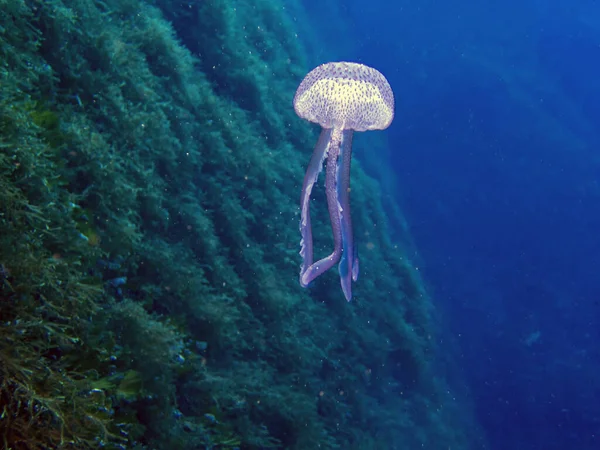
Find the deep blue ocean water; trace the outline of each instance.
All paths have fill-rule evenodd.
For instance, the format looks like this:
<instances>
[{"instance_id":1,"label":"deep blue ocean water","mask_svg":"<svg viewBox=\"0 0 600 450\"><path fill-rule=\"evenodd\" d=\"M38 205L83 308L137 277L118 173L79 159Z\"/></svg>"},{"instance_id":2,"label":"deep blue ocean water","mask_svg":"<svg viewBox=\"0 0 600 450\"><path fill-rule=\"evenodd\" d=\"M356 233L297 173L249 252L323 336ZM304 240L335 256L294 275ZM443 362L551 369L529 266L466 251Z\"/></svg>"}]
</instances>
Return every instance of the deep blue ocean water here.
<instances>
[{"instance_id":1,"label":"deep blue ocean water","mask_svg":"<svg viewBox=\"0 0 600 450\"><path fill-rule=\"evenodd\" d=\"M321 7L317 2L310 8L325 37L339 41L339 59L351 58L381 70L395 90L397 105L395 121L388 131L388 152L361 152L361 157L392 165L394 192L403 208L422 263L422 270L447 328L444 335L457 366L485 438L480 447L496 450L559 450L600 448L600 130L600 3L592 0L519 0L474 2L465 0L402 2L351 0L330 7L317 19Z\"/></svg>"}]
</instances>

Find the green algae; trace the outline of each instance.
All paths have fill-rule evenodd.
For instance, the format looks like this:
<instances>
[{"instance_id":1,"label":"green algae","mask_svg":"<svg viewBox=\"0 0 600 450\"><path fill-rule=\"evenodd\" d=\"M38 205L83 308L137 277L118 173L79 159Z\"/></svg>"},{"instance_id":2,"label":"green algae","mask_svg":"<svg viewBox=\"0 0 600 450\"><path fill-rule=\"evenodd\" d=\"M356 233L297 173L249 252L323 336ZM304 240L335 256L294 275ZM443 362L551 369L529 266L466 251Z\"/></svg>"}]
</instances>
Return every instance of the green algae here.
<instances>
[{"instance_id":1,"label":"green algae","mask_svg":"<svg viewBox=\"0 0 600 450\"><path fill-rule=\"evenodd\" d=\"M290 102L297 83L308 69L305 56L281 1L214 1L181 5L168 1L144 2L138 0L0 1L0 223L0 323L0 434L5 448L88 448L147 445L152 448L369 448L464 448L464 438L450 419L451 408L429 366L433 350L430 302L411 263L391 240L378 185L355 165L353 176L354 212L364 275L356 287L356 302L346 305L332 276L307 291L298 287L297 195L314 140L313 131L295 117ZM327 243L324 206L316 205L317 243ZM128 277L120 293L109 285L111 279ZM98 261L120 261L114 269L98 268Z\"/></svg>"}]
</instances>

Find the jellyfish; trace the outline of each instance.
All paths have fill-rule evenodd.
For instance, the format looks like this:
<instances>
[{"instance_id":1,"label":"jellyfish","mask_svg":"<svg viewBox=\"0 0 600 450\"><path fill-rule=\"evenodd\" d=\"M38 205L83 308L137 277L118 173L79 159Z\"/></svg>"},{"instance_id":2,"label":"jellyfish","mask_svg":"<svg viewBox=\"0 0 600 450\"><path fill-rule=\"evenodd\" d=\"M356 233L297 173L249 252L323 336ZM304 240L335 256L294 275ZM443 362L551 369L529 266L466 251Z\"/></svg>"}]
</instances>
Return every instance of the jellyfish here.
<instances>
[{"instance_id":1,"label":"jellyfish","mask_svg":"<svg viewBox=\"0 0 600 450\"><path fill-rule=\"evenodd\" d=\"M315 279L339 262L338 266L342 290L347 301L352 299L351 283L358 279L359 265L357 251L354 243L349 201L352 140L354 131L383 130L389 126L394 116L394 99L392 90L385 77L378 71L362 64L347 62L334 62L321 65L309 72L299 85L293 101L296 114L301 118L319 124L322 129L305 175L301 195L301 215L300 224L302 261L300 275L300 285L306 287ZM313 261L313 239L310 216L310 194L326 159L325 190L334 243L334 248L331 254L317 261Z\"/></svg>"}]
</instances>

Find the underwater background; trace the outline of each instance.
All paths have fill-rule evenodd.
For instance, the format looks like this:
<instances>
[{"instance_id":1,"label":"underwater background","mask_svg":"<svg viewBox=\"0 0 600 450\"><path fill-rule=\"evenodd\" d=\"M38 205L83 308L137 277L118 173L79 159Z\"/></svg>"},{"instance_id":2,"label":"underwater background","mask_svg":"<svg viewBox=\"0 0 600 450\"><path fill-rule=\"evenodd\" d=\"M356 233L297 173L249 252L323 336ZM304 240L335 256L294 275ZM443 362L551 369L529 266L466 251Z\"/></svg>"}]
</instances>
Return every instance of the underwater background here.
<instances>
[{"instance_id":1,"label":"underwater background","mask_svg":"<svg viewBox=\"0 0 600 450\"><path fill-rule=\"evenodd\" d=\"M436 1L390 3L376 0L369 2L352 2L338 11L350 34L356 37L348 54L385 72L397 95L396 123L390 128L384 158L419 256L418 262L445 327L446 349L451 352L460 376L455 381L465 384L477 422L485 438L485 449L591 449L600 446L600 359L597 347L600 341L600 150L600 5L595 1Z\"/></svg>"},{"instance_id":2,"label":"underwater background","mask_svg":"<svg viewBox=\"0 0 600 450\"><path fill-rule=\"evenodd\" d=\"M0 0L0 449L435 449L597 449L600 430L599 331L600 199L597 121L600 117L600 5L593 1L421 2L281 0ZM297 117L291 102L299 83L312 68L328 61L355 61L374 67L386 76L396 96L396 118L385 132L355 133L351 186L354 232L362 269L350 303L343 298L337 273L326 273L304 290L300 285L300 189L320 128ZM317 254L329 252L332 239L321 177L311 202Z\"/></svg>"}]
</instances>

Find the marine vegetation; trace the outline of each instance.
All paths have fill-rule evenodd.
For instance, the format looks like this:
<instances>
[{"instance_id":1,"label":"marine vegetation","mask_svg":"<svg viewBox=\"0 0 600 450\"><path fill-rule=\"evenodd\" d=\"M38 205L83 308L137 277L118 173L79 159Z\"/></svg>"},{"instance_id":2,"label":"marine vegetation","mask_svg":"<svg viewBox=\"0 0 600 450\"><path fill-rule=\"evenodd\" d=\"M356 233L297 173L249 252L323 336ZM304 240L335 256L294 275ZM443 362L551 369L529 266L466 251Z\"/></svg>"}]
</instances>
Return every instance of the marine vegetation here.
<instances>
[{"instance_id":1,"label":"marine vegetation","mask_svg":"<svg viewBox=\"0 0 600 450\"><path fill-rule=\"evenodd\" d=\"M363 278L354 293L355 301L348 305L325 273L310 291L298 287L298 199L308 150L314 141L313 129L296 117L290 103L297 84L309 67L309 57L295 36L296 25L280 0L145 1L137 0L0 0L0 447L8 449L143 449L325 449L464 448L467 434L453 418L454 407L443 380L434 376L431 359L434 351L431 302L404 248L391 240L395 219L384 214L379 185L355 164L353 170L354 229L360 234ZM315 202L315 246L329 245L323 202Z\"/></svg>"}]
</instances>

